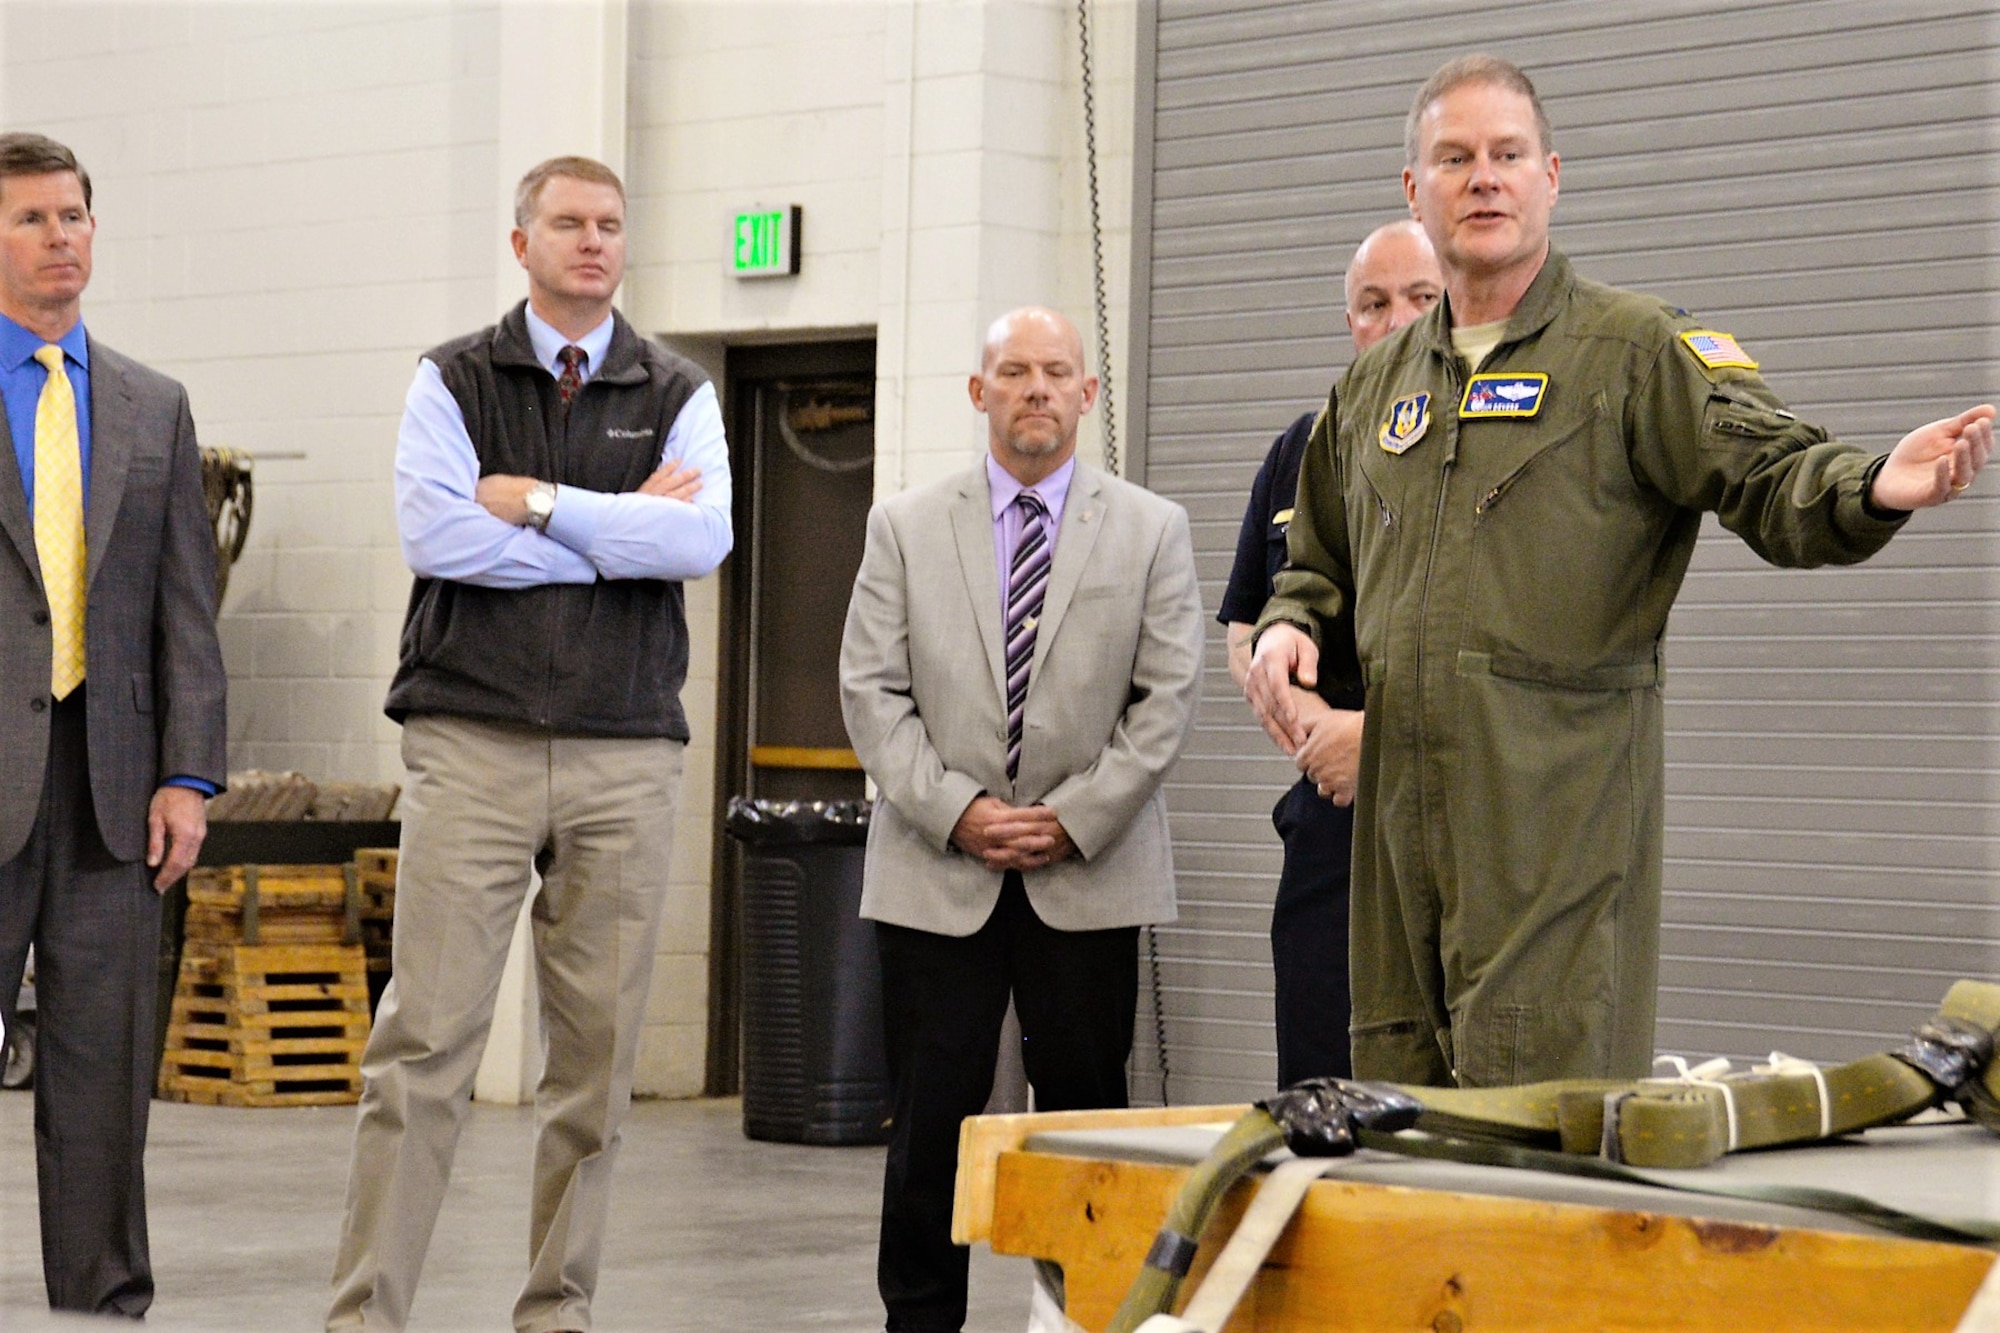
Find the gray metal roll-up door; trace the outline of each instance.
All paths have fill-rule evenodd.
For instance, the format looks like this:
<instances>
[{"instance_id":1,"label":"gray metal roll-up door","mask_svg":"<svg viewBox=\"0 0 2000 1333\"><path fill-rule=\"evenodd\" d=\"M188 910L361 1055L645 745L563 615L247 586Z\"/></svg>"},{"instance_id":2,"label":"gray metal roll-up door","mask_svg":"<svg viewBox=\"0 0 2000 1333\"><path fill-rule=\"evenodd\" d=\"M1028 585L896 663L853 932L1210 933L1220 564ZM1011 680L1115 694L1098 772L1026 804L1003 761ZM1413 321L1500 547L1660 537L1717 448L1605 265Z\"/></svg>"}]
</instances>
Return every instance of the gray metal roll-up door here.
<instances>
[{"instance_id":1,"label":"gray metal roll-up door","mask_svg":"<svg viewBox=\"0 0 2000 1333\"><path fill-rule=\"evenodd\" d=\"M1472 49L1508 56L1537 79L1564 159L1554 238L1586 276L1664 296L1738 336L1796 412L1878 451L1915 425L2000 394L2000 19L1988 4L1813 0L1766 3L1162 3L1151 16L1151 134L1138 299L1144 481L1190 509L1207 607L1218 605L1250 480L1276 432L1323 395L1350 353L1338 310L1341 264L1368 229L1403 212L1401 126L1415 87L1443 60ZM2000 973L2000 471L1960 501L1917 518L1880 557L1857 569L1803 573L1770 569L1710 521L1669 631L1667 892L1659 1048L1683 1053L1843 1058L1882 1046L1928 1012L1953 977ZM1173 1101L1230 1100L1268 1087L1274 1075L1267 926L1280 857L1267 812L1291 777L1236 697L1215 627L1200 727L1170 786L1182 920L1160 934Z\"/></svg>"}]
</instances>

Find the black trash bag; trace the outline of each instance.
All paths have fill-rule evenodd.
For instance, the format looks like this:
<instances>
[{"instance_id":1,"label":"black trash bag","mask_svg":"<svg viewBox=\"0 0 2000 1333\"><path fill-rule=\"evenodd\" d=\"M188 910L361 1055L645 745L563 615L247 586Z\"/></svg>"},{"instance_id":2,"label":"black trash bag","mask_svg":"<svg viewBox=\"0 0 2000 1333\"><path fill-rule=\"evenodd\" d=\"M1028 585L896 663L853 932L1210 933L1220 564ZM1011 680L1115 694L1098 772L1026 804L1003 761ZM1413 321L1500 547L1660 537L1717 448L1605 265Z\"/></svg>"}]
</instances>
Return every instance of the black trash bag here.
<instances>
[{"instance_id":1,"label":"black trash bag","mask_svg":"<svg viewBox=\"0 0 2000 1333\"><path fill-rule=\"evenodd\" d=\"M1329 1077L1306 1080L1257 1103L1282 1129L1288 1149L1300 1157L1346 1156L1354 1151L1358 1130L1392 1133L1412 1127L1423 1110L1421 1103L1395 1086L1386 1083L1358 1082Z\"/></svg>"},{"instance_id":2,"label":"black trash bag","mask_svg":"<svg viewBox=\"0 0 2000 1333\"><path fill-rule=\"evenodd\" d=\"M865 845L871 805L865 800L833 801L777 801L734 796L729 800L724 825L730 835L745 843L791 845L808 844Z\"/></svg>"}]
</instances>

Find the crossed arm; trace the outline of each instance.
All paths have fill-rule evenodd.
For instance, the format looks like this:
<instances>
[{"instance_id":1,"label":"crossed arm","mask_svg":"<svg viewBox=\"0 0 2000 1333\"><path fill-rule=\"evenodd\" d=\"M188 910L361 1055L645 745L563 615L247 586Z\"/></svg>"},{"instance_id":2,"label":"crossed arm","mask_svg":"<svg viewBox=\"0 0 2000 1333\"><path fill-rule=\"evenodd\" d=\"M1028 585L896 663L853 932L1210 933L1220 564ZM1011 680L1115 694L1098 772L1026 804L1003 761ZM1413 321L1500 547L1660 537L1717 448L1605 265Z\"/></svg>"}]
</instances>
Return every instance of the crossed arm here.
<instances>
[{"instance_id":1,"label":"crossed arm","mask_svg":"<svg viewBox=\"0 0 2000 1333\"><path fill-rule=\"evenodd\" d=\"M666 432L659 467L633 492L614 494L561 485L546 534L528 526L524 498L538 479L497 474L483 478L462 414L433 363L425 360L411 386L399 435L395 473L399 531L406 560L415 574L499 588L521 588L553 583L589 583L601 578L695 579L711 572L731 548L731 488L723 426L713 387L705 384L690 398Z\"/></svg>"}]
</instances>

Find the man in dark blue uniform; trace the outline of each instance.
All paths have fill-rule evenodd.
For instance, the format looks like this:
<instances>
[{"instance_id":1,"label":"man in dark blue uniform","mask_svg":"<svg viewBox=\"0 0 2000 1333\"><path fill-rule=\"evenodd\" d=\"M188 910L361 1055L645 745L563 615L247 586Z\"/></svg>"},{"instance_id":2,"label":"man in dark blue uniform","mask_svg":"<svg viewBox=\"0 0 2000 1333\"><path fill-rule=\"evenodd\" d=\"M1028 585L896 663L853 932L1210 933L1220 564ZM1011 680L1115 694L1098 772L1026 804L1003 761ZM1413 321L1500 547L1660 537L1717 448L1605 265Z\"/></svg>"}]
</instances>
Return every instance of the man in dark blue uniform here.
<instances>
[{"instance_id":1,"label":"man in dark blue uniform","mask_svg":"<svg viewBox=\"0 0 2000 1333\"><path fill-rule=\"evenodd\" d=\"M1321 696L1300 691L1300 713L1311 721L1310 738L1291 755L1304 776L1277 802L1272 819L1286 850L1271 926L1279 1086L1318 1076L1347 1076L1350 1072L1347 918L1354 784L1362 724L1360 692ZM1286 538L1303 452L1317 413L1308 411L1275 441L1256 477L1240 533L1237 554L1218 617L1228 628L1230 674L1241 687L1249 666L1249 634L1272 591L1272 580L1286 560ZM1413 321L1440 298L1442 277L1427 236L1414 221L1398 221L1377 229L1358 247L1345 276L1346 321L1358 353Z\"/></svg>"}]
</instances>

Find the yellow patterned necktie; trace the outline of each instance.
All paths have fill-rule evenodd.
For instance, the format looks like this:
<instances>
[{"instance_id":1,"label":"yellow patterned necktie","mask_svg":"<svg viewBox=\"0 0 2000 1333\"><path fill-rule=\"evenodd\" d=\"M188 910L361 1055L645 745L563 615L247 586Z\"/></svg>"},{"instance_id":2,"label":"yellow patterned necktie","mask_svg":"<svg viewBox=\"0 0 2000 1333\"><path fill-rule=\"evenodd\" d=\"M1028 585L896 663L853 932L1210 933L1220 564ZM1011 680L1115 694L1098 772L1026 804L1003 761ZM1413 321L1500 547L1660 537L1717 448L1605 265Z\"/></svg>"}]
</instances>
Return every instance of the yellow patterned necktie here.
<instances>
[{"instance_id":1,"label":"yellow patterned necktie","mask_svg":"<svg viewBox=\"0 0 2000 1333\"><path fill-rule=\"evenodd\" d=\"M37 404L35 433L34 484L34 533L44 590L49 604L53 646L51 693L57 700L67 697L85 677L86 560L80 444L74 393L59 345L46 344L34 356L49 372Z\"/></svg>"}]
</instances>

